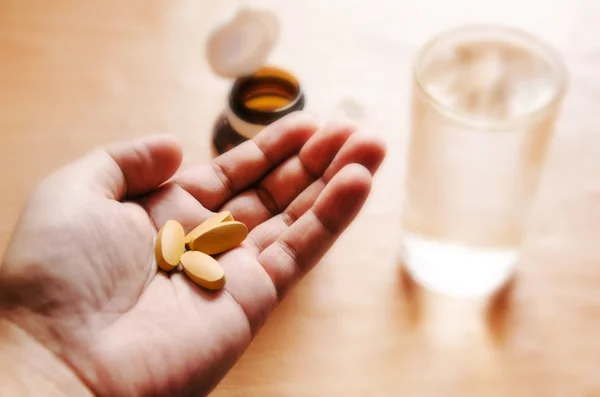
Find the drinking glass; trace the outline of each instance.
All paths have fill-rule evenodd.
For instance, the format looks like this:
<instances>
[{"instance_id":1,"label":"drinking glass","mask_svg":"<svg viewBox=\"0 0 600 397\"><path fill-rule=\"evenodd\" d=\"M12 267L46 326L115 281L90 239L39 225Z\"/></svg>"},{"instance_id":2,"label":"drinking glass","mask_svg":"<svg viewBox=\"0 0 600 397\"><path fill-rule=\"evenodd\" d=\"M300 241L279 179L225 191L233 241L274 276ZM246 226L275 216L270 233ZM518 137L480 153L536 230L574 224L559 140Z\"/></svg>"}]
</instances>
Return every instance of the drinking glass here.
<instances>
[{"instance_id":1,"label":"drinking glass","mask_svg":"<svg viewBox=\"0 0 600 397\"><path fill-rule=\"evenodd\" d=\"M503 26L466 26L447 31L430 40L418 53L413 70L411 124L402 219L405 266L416 281L429 289L448 295L468 296L489 294L502 286L515 271L527 218L536 194L548 147L552 137L566 85L566 73L562 60L553 49L529 33Z\"/></svg>"}]
</instances>

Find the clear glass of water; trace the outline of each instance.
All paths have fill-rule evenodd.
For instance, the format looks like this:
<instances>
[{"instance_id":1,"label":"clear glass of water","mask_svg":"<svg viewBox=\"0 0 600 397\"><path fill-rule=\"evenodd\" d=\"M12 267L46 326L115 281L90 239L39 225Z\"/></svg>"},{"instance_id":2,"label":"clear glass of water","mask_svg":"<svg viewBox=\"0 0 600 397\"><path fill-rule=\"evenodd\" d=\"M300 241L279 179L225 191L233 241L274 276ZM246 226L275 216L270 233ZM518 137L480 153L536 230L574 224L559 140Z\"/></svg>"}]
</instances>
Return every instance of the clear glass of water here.
<instances>
[{"instance_id":1,"label":"clear glass of water","mask_svg":"<svg viewBox=\"0 0 600 397\"><path fill-rule=\"evenodd\" d=\"M427 43L418 54L414 67L411 118L411 132L405 181L405 200L402 213L403 240L406 268L416 281L429 289L445 295L460 296L488 295L502 286L512 275L516 267L527 218L538 188L540 176L566 87L566 72L562 60L554 50L530 34L510 28L489 26L472 26L455 29L439 35Z\"/></svg>"}]
</instances>

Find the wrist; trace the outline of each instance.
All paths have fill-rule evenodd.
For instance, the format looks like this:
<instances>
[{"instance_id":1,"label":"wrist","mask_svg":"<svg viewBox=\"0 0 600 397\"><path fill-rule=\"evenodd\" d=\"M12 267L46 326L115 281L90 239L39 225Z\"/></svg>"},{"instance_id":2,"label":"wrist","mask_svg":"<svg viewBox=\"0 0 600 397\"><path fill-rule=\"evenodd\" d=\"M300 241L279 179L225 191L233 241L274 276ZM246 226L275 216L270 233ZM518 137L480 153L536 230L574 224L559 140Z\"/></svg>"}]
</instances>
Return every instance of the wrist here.
<instances>
[{"instance_id":1,"label":"wrist","mask_svg":"<svg viewBox=\"0 0 600 397\"><path fill-rule=\"evenodd\" d=\"M0 395L39 396L89 396L93 395L85 385L65 363L36 340L13 323L0 318Z\"/></svg>"}]
</instances>

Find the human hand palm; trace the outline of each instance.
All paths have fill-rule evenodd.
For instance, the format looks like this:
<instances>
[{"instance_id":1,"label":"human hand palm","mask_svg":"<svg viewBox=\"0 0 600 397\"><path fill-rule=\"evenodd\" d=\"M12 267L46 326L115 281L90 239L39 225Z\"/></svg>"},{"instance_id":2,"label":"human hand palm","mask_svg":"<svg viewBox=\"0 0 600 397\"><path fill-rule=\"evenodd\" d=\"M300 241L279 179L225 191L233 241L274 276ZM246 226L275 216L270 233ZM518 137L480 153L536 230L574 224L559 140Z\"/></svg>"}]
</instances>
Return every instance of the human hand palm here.
<instances>
[{"instance_id":1,"label":"human hand palm","mask_svg":"<svg viewBox=\"0 0 600 397\"><path fill-rule=\"evenodd\" d=\"M195 395L208 393L238 359L287 290L322 257L360 210L369 192L372 177L385 155L381 143L355 134L344 124L332 124L318 131L312 119L300 112L272 124L254 139L221 156L209 164L175 174L181 162L181 151L171 137L159 136L111 146L94 152L53 174L40 185L25 208L0 269L0 306L3 315L65 362L96 395ZM227 209L251 230L242 245L217 257L226 272L227 283L223 291L209 292L193 284L181 272L157 273L154 257L154 241L157 229L169 219L176 219L189 231L213 213Z\"/></svg>"}]
</instances>

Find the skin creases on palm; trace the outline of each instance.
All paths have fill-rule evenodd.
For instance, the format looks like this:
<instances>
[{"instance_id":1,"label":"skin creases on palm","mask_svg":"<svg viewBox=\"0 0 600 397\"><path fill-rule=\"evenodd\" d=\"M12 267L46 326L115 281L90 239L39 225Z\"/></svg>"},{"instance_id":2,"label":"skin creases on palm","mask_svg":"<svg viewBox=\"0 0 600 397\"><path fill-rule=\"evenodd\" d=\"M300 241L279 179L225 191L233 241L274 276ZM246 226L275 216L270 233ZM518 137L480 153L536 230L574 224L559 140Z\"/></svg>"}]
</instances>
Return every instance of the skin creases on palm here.
<instances>
[{"instance_id":1,"label":"skin creases on palm","mask_svg":"<svg viewBox=\"0 0 600 397\"><path fill-rule=\"evenodd\" d=\"M0 269L0 309L3 315L63 361L95 395L206 395L236 362L273 309L295 282L318 262L361 209L371 189L372 178L385 157L384 145L378 140L355 133L352 123L334 122L320 126L306 113L293 113L267 127L253 139L203 165L179 171L183 151L171 136L159 135L113 144L92 152L52 174L34 192L20 217ZM206 291L190 282L181 272L157 272L153 256L156 230L169 219L177 219L188 231L215 212L229 209L235 218L245 223L251 232L241 245L217 257L226 272L227 283L222 291Z\"/></svg>"}]
</instances>

